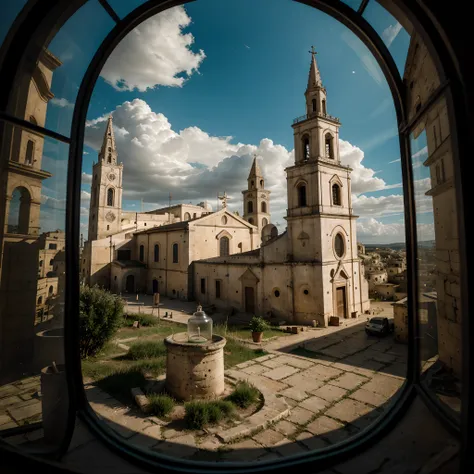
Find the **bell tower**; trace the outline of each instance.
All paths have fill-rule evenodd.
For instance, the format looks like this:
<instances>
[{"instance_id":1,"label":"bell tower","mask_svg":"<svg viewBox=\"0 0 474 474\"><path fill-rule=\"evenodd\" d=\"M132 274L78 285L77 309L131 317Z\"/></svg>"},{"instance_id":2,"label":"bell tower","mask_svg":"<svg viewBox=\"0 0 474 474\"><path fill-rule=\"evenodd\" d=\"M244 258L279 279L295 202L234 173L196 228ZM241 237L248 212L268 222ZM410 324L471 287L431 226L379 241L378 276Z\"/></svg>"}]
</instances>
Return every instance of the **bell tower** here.
<instances>
[{"instance_id":1,"label":"bell tower","mask_svg":"<svg viewBox=\"0 0 474 474\"><path fill-rule=\"evenodd\" d=\"M112 116L109 116L100 152L98 156L99 160L93 166L93 174L92 178L89 223L89 240L97 240L118 233L121 229L122 191L123 164L117 164L117 153L113 129L113 125Z\"/></svg>"},{"instance_id":2,"label":"bell tower","mask_svg":"<svg viewBox=\"0 0 474 474\"><path fill-rule=\"evenodd\" d=\"M255 154L252 166L248 178L248 186L247 190L242 191L243 195L243 203L244 207L243 212L243 218L257 227L260 235L263 228L266 225L270 223L270 211L269 207L270 191L265 189L265 181L262 173L257 161L257 155Z\"/></svg>"}]
</instances>

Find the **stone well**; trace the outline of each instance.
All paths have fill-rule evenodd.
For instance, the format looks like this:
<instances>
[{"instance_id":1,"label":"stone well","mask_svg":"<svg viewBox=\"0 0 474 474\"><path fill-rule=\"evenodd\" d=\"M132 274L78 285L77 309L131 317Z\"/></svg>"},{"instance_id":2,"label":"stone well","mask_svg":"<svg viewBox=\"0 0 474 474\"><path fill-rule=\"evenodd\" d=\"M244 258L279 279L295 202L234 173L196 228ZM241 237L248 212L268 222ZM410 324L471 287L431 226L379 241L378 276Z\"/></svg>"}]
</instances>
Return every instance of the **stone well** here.
<instances>
[{"instance_id":1,"label":"stone well","mask_svg":"<svg viewBox=\"0 0 474 474\"><path fill-rule=\"evenodd\" d=\"M224 391L224 364L223 349L226 343L226 339L216 335L212 335L212 342L202 343L189 343L187 333L180 333L166 337L165 343L167 349L166 390L177 399L187 401L195 399L212 399L221 395Z\"/></svg>"}]
</instances>

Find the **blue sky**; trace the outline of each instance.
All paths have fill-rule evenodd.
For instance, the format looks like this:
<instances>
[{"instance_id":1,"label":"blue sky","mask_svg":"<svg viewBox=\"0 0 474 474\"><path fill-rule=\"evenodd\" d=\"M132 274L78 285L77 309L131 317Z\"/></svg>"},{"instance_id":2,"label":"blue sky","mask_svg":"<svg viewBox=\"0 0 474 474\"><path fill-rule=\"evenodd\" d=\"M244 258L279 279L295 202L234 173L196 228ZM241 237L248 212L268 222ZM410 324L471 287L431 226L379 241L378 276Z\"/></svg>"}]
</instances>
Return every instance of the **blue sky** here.
<instances>
[{"instance_id":1,"label":"blue sky","mask_svg":"<svg viewBox=\"0 0 474 474\"><path fill-rule=\"evenodd\" d=\"M195 203L208 198L215 207L215 193L227 191L234 197L231 208L242 211L240 189L245 189L251 152L262 156L262 165L276 202L271 203L272 217L283 231L286 194L283 169L290 163L293 146L291 121L305 112L304 90L307 82L311 44L318 50L317 60L328 97L328 113L341 119L340 137L347 164L353 166L354 209L360 215L359 234L362 241L399 241L403 236L402 192L396 117L389 89L379 67L365 46L344 26L324 13L289 0L199 0L185 5L178 20L172 15L147 30L142 24L140 40L125 38L121 49L113 53L96 85L88 114L90 124L86 141L83 170L85 174L83 227L87 221L87 194L90 189L88 181L100 142L104 114L113 113L115 124L124 133L117 138L119 157L124 163L124 209L138 209L143 197L145 209L167 204L164 198L171 190L173 199ZM55 98L48 109L46 126L69 136L73 108L81 79L97 48L114 24L96 0L91 0L68 21L48 47L63 63L54 73L52 88ZM364 15L385 42L402 73L410 38L396 20L374 1L370 1ZM165 144L157 129L153 131L153 141L138 149L131 142L145 143L138 126L141 121L151 127L161 127L170 141ZM112 0L111 4L123 18L133 6L143 3L139 0ZM65 192L64 177L57 174L44 185L55 192L54 198ZM167 76L159 66L176 59L166 54L172 45L181 55ZM56 146L49 149L49 160L65 160L64 147ZM428 226L432 223L422 201L419 218ZM426 145L420 138L413 146L423 156ZM183 36L193 35L193 42L183 46ZM193 20L183 27L182 14ZM349 5L357 7L358 2L346 1ZM185 79L182 84L175 84L179 78Z\"/></svg>"}]
</instances>

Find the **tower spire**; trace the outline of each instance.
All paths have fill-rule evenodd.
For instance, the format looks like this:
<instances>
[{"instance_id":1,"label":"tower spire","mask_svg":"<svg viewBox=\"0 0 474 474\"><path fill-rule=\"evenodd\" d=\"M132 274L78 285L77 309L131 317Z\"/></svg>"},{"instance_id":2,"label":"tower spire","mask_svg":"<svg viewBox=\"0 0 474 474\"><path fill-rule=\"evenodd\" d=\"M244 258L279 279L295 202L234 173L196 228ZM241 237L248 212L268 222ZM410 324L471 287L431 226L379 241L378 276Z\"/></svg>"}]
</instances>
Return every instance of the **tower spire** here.
<instances>
[{"instance_id":1,"label":"tower spire","mask_svg":"<svg viewBox=\"0 0 474 474\"><path fill-rule=\"evenodd\" d=\"M309 73L307 91L317 88L323 87L321 78L319 70L317 64L316 60L316 56L317 52L315 50L314 45L309 52L312 56L310 68Z\"/></svg>"},{"instance_id":2,"label":"tower spire","mask_svg":"<svg viewBox=\"0 0 474 474\"><path fill-rule=\"evenodd\" d=\"M248 179L256 179L258 176L259 178L263 177L263 176L257 161L257 154L253 154L254 158L253 162L249 175Z\"/></svg>"},{"instance_id":3,"label":"tower spire","mask_svg":"<svg viewBox=\"0 0 474 474\"><path fill-rule=\"evenodd\" d=\"M107 163L117 164L117 154L114 134L113 127L113 122L112 115L109 115L101 149L99 153L99 161L103 161Z\"/></svg>"}]
</instances>

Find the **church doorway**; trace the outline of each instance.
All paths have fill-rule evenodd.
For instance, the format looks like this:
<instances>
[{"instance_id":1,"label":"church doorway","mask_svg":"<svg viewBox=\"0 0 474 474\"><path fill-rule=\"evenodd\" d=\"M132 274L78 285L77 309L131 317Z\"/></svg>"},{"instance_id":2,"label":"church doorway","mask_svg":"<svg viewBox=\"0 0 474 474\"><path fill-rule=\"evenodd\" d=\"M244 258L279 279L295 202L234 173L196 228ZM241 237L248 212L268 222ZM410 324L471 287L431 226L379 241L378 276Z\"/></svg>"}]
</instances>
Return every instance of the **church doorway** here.
<instances>
[{"instance_id":1,"label":"church doorway","mask_svg":"<svg viewBox=\"0 0 474 474\"><path fill-rule=\"evenodd\" d=\"M154 294L159 292L158 289L158 281L155 279L153 279L152 286L152 293Z\"/></svg>"},{"instance_id":2,"label":"church doorway","mask_svg":"<svg viewBox=\"0 0 474 474\"><path fill-rule=\"evenodd\" d=\"M255 313L255 294L254 289L255 288L246 286L245 289L245 311L248 313Z\"/></svg>"},{"instance_id":3,"label":"church doorway","mask_svg":"<svg viewBox=\"0 0 474 474\"><path fill-rule=\"evenodd\" d=\"M128 275L126 278L126 292L129 293L133 293L135 290L135 280L134 275Z\"/></svg>"},{"instance_id":4,"label":"church doorway","mask_svg":"<svg viewBox=\"0 0 474 474\"><path fill-rule=\"evenodd\" d=\"M342 318L346 318L347 317L346 308L346 290L345 286L341 287L336 288L336 316L338 316Z\"/></svg>"}]
</instances>

